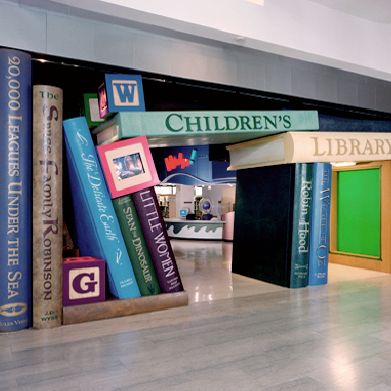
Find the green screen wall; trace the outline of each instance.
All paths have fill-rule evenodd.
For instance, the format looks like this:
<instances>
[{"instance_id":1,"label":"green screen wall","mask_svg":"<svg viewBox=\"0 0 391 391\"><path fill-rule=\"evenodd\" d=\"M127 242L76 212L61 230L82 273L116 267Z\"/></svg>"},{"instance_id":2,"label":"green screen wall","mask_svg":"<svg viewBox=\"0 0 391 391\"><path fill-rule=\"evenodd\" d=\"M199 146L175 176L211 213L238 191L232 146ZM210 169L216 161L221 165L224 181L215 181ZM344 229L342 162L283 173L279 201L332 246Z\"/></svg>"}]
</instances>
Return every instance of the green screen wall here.
<instances>
[{"instance_id":1,"label":"green screen wall","mask_svg":"<svg viewBox=\"0 0 391 391\"><path fill-rule=\"evenodd\" d=\"M377 257L381 257L381 216L380 168L373 169L353 170L341 171L337 173L337 250L344 252Z\"/></svg>"}]
</instances>

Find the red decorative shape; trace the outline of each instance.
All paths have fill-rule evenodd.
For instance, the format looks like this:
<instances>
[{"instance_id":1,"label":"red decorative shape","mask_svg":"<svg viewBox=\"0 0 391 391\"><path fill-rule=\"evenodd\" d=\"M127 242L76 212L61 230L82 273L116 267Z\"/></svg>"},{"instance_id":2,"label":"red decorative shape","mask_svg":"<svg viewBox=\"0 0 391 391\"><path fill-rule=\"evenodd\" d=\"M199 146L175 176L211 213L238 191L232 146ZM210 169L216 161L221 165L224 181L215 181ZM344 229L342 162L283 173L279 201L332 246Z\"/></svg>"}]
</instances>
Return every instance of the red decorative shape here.
<instances>
[{"instance_id":1,"label":"red decorative shape","mask_svg":"<svg viewBox=\"0 0 391 391\"><path fill-rule=\"evenodd\" d=\"M181 170L189 166L190 162L188 158L184 158L182 152L178 153L178 157L174 157L173 155L169 155L168 157L164 159L165 161L166 168L168 172L180 166Z\"/></svg>"}]
</instances>

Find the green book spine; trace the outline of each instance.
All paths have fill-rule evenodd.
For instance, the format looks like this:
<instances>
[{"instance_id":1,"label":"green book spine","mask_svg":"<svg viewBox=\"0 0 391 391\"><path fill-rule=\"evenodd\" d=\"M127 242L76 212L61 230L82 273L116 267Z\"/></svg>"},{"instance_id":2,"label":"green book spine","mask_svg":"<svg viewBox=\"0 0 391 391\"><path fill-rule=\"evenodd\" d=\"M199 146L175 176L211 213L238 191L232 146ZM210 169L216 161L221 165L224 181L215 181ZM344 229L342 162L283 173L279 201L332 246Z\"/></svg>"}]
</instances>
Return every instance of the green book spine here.
<instances>
[{"instance_id":1,"label":"green book spine","mask_svg":"<svg viewBox=\"0 0 391 391\"><path fill-rule=\"evenodd\" d=\"M136 279L142 296L160 294L160 289L151 258L147 249L142 231L137 213L130 195L127 195L113 200L113 204L117 215L125 243L133 268Z\"/></svg>"},{"instance_id":2,"label":"green book spine","mask_svg":"<svg viewBox=\"0 0 391 391\"><path fill-rule=\"evenodd\" d=\"M296 288L304 287L308 285L308 265L309 243L312 190L312 163L297 163L295 169L294 212L293 210L292 244L291 269L290 288Z\"/></svg>"}]
</instances>

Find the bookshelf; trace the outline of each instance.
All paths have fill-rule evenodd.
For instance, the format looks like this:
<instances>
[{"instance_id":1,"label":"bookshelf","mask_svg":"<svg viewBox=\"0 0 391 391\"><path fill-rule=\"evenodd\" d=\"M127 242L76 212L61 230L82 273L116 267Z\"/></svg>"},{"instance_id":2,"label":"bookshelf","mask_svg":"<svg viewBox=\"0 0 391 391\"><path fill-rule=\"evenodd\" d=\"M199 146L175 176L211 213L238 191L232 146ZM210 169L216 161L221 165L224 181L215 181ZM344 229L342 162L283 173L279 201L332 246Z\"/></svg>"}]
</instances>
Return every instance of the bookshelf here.
<instances>
[{"instance_id":1,"label":"bookshelf","mask_svg":"<svg viewBox=\"0 0 391 391\"><path fill-rule=\"evenodd\" d=\"M151 296L146 296L135 299L121 300L107 300L102 302L80 305L68 306L63 308L63 324L67 325L91 321L107 319L133 315L167 309L180 306L184 306L188 304L188 294L184 291L167 294L162 294Z\"/></svg>"}]
</instances>

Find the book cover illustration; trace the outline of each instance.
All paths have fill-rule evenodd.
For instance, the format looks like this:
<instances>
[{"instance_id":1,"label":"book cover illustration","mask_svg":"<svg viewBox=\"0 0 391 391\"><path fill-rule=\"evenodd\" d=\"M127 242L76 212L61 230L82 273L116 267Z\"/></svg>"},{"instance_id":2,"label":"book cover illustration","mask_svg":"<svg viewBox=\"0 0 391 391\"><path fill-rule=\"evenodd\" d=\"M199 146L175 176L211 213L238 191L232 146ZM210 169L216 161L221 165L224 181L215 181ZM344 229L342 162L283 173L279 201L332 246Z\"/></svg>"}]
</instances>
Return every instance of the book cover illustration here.
<instances>
[{"instance_id":1,"label":"book cover illustration","mask_svg":"<svg viewBox=\"0 0 391 391\"><path fill-rule=\"evenodd\" d=\"M98 146L97 149L98 154L109 191L112 198L120 197L159 183L159 180L153 159L149 149L147 140L145 136L141 136Z\"/></svg>"}]
</instances>

